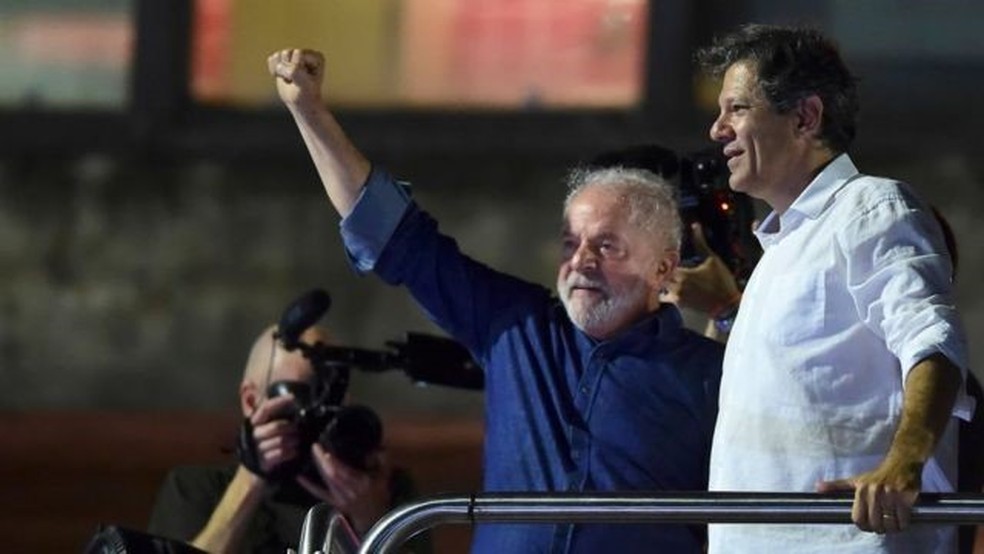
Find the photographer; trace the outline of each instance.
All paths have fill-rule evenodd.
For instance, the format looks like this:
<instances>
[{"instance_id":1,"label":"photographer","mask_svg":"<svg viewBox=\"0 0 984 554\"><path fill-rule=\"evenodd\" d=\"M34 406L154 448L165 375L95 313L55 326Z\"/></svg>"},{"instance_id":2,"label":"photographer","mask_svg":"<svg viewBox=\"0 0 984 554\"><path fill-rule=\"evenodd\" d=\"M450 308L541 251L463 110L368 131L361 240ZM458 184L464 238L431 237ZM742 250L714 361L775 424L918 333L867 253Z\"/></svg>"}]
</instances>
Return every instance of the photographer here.
<instances>
[{"instance_id":1,"label":"photographer","mask_svg":"<svg viewBox=\"0 0 984 554\"><path fill-rule=\"evenodd\" d=\"M729 267L709 246L704 236L703 226L696 222L691 228L695 251L704 258L700 263L692 267L678 267L671 278L667 282L665 291L660 298L664 301L673 303L683 308L690 308L707 317L707 323L704 330L704 336L726 343L740 303L741 295L739 284Z\"/></svg>"},{"instance_id":2,"label":"photographer","mask_svg":"<svg viewBox=\"0 0 984 554\"><path fill-rule=\"evenodd\" d=\"M148 528L150 533L188 542L207 552L285 552L288 547L296 548L305 515L318 502L327 502L344 515L357 533L364 534L376 520L393 506L412 497L412 487L407 473L390 468L382 451L378 449L367 456L364 471L347 466L315 442L309 450L303 448L297 425L287 418L294 399L290 394L268 398L267 391L271 383L282 383L292 387L316 386L317 375L310 362L299 352L288 352L276 340L273 325L258 337L251 350L239 391L241 409L248 422L243 428L252 430L255 457L230 467L179 467L170 472L158 494ZM308 455L320 479L283 470ZM312 326L300 336L307 343L328 342L327 331Z\"/></svg>"}]
</instances>

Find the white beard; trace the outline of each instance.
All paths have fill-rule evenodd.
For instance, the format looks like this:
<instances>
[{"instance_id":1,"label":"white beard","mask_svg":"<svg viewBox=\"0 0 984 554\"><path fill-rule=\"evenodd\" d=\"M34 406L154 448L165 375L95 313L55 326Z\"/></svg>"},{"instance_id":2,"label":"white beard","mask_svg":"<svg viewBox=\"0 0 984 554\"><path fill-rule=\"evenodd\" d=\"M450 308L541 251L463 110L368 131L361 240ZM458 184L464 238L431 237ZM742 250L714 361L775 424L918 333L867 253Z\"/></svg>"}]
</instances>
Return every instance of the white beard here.
<instances>
[{"instance_id":1,"label":"white beard","mask_svg":"<svg viewBox=\"0 0 984 554\"><path fill-rule=\"evenodd\" d=\"M576 327L590 336L596 336L602 333L611 326L614 321L625 314L627 310L645 303L648 292L643 282L636 283L627 290L619 291L613 291L604 283L596 281L575 273L571 273L566 281L558 281L558 291L562 302L569 317ZM572 300L570 296L571 291L574 286L588 286L599 289L603 295L601 300L593 302L587 302L581 299Z\"/></svg>"}]
</instances>

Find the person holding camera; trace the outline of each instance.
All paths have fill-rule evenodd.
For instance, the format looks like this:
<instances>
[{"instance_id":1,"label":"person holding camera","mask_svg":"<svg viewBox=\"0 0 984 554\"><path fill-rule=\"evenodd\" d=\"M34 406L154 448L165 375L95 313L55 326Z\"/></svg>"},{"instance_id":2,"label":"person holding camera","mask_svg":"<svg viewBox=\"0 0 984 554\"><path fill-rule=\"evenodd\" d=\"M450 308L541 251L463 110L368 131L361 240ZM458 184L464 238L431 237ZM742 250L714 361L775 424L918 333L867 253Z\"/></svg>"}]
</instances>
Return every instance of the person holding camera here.
<instances>
[{"instance_id":1,"label":"person holding camera","mask_svg":"<svg viewBox=\"0 0 984 554\"><path fill-rule=\"evenodd\" d=\"M329 198L342 217L342 234L348 252L359 271L373 271L389 284L405 286L433 321L468 349L485 372L486 401L483 488L487 491L539 491L548 492L705 490L708 451L723 347L683 327L678 309L658 300L660 289L679 261L680 221L672 187L650 172L617 168L583 171L573 181L564 208L564 227L556 297L549 289L496 271L462 254L453 240L438 231L436 222L411 199L408 190L379 167L372 167L349 140L321 99L324 57L316 52L296 49L277 52L268 58L268 69L309 150ZM478 524L473 538L472 553L702 552L701 532L683 525L533 524Z\"/></svg>"},{"instance_id":2,"label":"person holding camera","mask_svg":"<svg viewBox=\"0 0 984 554\"><path fill-rule=\"evenodd\" d=\"M362 470L342 462L317 441L307 446L291 416L299 400L289 392L270 398L270 391L281 390L299 393L316 388L318 377L310 361L297 351L286 351L275 337L276 326L270 326L257 338L251 350L239 389L240 402L247 436L240 440L250 446L239 448L240 462L232 467L210 467L188 466L173 469L166 478L157 496L148 527L149 533L186 542L209 553L251 552L283 554L288 547L296 548L305 516L311 507L325 501L345 517L357 534L363 534L384 514L397 504L413 498L412 484L406 472L391 468L381 448L368 452ZM326 329L314 326L304 331L300 340L313 344L330 342ZM415 552L430 550L418 541Z\"/></svg>"},{"instance_id":3,"label":"person holding camera","mask_svg":"<svg viewBox=\"0 0 984 554\"><path fill-rule=\"evenodd\" d=\"M691 309L707 317L703 333L706 337L726 343L736 316L741 299L741 291L738 281L732 271L719 255L707 244L702 225L694 222L691 226L691 234L695 252L702 260L695 265L688 267L678 267L666 284L662 297L663 301L673 303L682 308Z\"/></svg>"},{"instance_id":4,"label":"person holding camera","mask_svg":"<svg viewBox=\"0 0 984 554\"><path fill-rule=\"evenodd\" d=\"M952 298L952 269L943 234L930 209L902 182L860 174L847 152L854 136L858 105L855 81L832 43L815 30L750 24L719 40L698 55L705 68L723 78L719 98L720 113L709 131L728 159L730 187L763 200L773 209L755 231L765 251L744 289L728 340L711 461L711 491L854 491L852 517L856 525L710 525L709 552L952 552L956 545L953 527L910 526L911 509L921 491L953 491L956 484L956 417L968 419L973 408L963 391L968 362L965 337Z\"/></svg>"}]
</instances>

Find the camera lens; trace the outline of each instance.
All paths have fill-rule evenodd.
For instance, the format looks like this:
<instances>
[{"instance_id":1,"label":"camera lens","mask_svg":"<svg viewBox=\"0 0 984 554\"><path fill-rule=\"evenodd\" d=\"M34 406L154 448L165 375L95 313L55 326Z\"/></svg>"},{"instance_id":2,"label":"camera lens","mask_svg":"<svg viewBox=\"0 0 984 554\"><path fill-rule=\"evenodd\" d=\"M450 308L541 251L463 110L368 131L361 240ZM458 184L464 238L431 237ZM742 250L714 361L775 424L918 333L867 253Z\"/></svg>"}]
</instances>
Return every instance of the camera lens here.
<instances>
[{"instance_id":1,"label":"camera lens","mask_svg":"<svg viewBox=\"0 0 984 554\"><path fill-rule=\"evenodd\" d=\"M367 469L367 458L370 453L379 448L382 441L382 423L374 411L366 406L354 405L342 408L324 430L319 441L326 449L348 466L363 470Z\"/></svg>"}]
</instances>

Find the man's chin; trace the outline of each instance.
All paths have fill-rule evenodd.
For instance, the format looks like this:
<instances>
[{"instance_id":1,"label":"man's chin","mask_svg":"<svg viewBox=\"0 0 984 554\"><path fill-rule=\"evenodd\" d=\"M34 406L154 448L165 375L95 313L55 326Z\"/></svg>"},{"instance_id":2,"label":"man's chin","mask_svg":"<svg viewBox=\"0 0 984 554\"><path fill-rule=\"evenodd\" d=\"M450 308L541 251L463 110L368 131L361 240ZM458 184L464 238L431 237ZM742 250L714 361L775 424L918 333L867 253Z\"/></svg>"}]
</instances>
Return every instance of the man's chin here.
<instances>
[{"instance_id":1,"label":"man's chin","mask_svg":"<svg viewBox=\"0 0 984 554\"><path fill-rule=\"evenodd\" d=\"M736 192L751 194L751 192L755 187L752 177L746 172L739 169L737 173L733 173L729 176L728 183L730 189Z\"/></svg>"},{"instance_id":2,"label":"man's chin","mask_svg":"<svg viewBox=\"0 0 984 554\"><path fill-rule=\"evenodd\" d=\"M594 337L600 334L604 334L610 323L611 318L594 313L590 310L575 308L568 304L565 307L569 318L576 327L590 336Z\"/></svg>"},{"instance_id":3,"label":"man's chin","mask_svg":"<svg viewBox=\"0 0 984 554\"><path fill-rule=\"evenodd\" d=\"M578 299L573 299L569 298L564 301L564 306L568 316L572 321L579 322L586 322L591 320L592 309L596 307L593 305L585 306L583 302Z\"/></svg>"}]
</instances>

